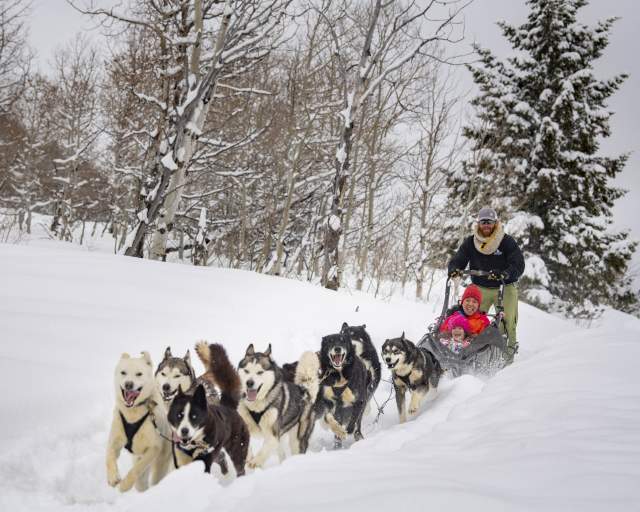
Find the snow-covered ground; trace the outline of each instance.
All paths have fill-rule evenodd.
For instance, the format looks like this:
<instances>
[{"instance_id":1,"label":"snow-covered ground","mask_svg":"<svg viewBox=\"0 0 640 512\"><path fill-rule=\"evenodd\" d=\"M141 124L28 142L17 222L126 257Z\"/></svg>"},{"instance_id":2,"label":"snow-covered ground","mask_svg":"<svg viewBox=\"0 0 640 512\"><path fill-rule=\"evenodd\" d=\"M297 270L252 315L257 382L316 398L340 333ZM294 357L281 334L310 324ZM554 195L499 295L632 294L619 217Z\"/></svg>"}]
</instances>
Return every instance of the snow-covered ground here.
<instances>
[{"instance_id":1,"label":"snow-covered ground","mask_svg":"<svg viewBox=\"0 0 640 512\"><path fill-rule=\"evenodd\" d=\"M382 303L365 294L330 292L308 284L241 271L158 263L111 255L61 243L49 242L26 245L0 245L0 412L0 511L115 510L201 511L289 510L546 510L640 510L637 486L640 479L640 321L612 310L589 331L522 304L520 314L521 353L516 363L486 382L471 376L443 381L437 398L425 404L418 419L399 426L392 399L377 425L373 411L365 422L365 440L340 451L332 451L329 433L317 427L309 452L228 483L204 474L200 463L175 471L149 492L122 494L106 485L104 455L113 402L112 371L121 353L149 350L157 363L167 345L180 354L201 338L224 343L233 361L238 361L250 341L260 349L272 342L276 361L294 361L303 350L318 348L321 336L338 330L342 322L365 323L379 349L385 338L402 333L417 341L438 308L436 304L423 304L397 299ZM389 396L389 385L383 382L376 397L382 402Z\"/></svg>"}]
</instances>

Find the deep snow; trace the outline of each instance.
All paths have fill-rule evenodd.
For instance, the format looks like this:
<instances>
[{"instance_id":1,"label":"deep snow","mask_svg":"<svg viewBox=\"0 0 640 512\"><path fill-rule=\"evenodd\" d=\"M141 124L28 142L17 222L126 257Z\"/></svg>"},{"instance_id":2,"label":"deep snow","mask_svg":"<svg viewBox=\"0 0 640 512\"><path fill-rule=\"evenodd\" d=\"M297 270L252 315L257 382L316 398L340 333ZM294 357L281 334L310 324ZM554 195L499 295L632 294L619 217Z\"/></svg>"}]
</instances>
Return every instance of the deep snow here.
<instances>
[{"instance_id":1,"label":"deep snow","mask_svg":"<svg viewBox=\"0 0 640 512\"><path fill-rule=\"evenodd\" d=\"M611 310L592 329L584 329L522 304L520 312L521 353L514 364L486 382L471 376L444 380L437 397L426 404L417 420L398 426L393 399L376 426L373 411L365 422L365 440L341 451L332 451L330 434L317 426L308 455L294 457L229 483L202 473L200 463L175 471L150 492L121 494L106 485L104 455L113 402L112 372L121 352L150 351L156 364L167 345L180 354L201 338L224 343L233 361L238 361L250 341L263 349L270 342L279 363L293 360L305 349L317 349L321 335L337 331L343 321L366 324L378 349L385 339L403 332L416 342L439 307L436 303L424 304L398 299L382 303L365 294L327 291L304 283L241 271L159 263L92 252L68 244L50 242L27 245L0 245L0 370L3 393L0 402L0 510L120 510L300 510L465 510L640 510L637 485L640 480L640 379L638 371L640 320ZM377 398L383 402L389 395L389 384L382 383Z\"/></svg>"}]
</instances>

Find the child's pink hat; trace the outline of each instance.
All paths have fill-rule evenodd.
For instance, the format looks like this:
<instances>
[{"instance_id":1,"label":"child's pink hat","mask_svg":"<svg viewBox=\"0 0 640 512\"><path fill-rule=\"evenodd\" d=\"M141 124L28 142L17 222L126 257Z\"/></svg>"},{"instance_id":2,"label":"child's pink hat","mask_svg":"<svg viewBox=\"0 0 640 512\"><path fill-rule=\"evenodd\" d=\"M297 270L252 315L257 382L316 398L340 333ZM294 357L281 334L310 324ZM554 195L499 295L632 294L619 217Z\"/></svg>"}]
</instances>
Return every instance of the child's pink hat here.
<instances>
[{"instance_id":1,"label":"child's pink hat","mask_svg":"<svg viewBox=\"0 0 640 512\"><path fill-rule=\"evenodd\" d=\"M449 330L451 330L456 327L461 327L466 333L470 332L471 328L467 318L460 314L455 314L450 320L448 324Z\"/></svg>"}]
</instances>

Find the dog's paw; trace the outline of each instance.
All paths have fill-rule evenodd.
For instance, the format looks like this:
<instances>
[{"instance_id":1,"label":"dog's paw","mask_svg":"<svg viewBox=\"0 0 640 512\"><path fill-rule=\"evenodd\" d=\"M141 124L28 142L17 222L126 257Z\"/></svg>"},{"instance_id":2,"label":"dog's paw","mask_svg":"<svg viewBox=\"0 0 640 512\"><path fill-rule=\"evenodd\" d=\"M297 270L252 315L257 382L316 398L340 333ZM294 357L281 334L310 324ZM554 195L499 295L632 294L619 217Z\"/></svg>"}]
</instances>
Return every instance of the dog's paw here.
<instances>
[{"instance_id":1,"label":"dog's paw","mask_svg":"<svg viewBox=\"0 0 640 512\"><path fill-rule=\"evenodd\" d=\"M126 492L130 490L133 486L135 483L135 478L130 474L129 474L120 482L118 488L120 492Z\"/></svg>"},{"instance_id":2,"label":"dog's paw","mask_svg":"<svg viewBox=\"0 0 640 512\"><path fill-rule=\"evenodd\" d=\"M408 410L408 414L411 416L413 416L417 414L419 410L419 408L417 407L410 407Z\"/></svg>"},{"instance_id":3,"label":"dog's paw","mask_svg":"<svg viewBox=\"0 0 640 512\"><path fill-rule=\"evenodd\" d=\"M401 423L405 423L407 420L406 413L405 415L404 413L399 416L399 422Z\"/></svg>"},{"instance_id":4,"label":"dog's paw","mask_svg":"<svg viewBox=\"0 0 640 512\"><path fill-rule=\"evenodd\" d=\"M336 427L334 430L334 433L336 437L342 440L344 440L347 438L348 434L346 430L344 428L340 427L341 428Z\"/></svg>"},{"instance_id":5,"label":"dog's paw","mask_svg":"<svg viewBox=\"0 0 640 512\"><path fill-rule=\"evenodd\" d=\"M261 468L263 464L261 460L260 460L256 457L254 457L247 462L246 466L250 469L252 469Z\"/></svg>"},{"instance_id":6,"label":"dog's paw","mask_svg":"<svg viewBox=\"0 0 640 512\"><path fill-rule=\"evenodd\" d=\"M107 478L108 482L108 485L112 487L116 487L120 482L121 481L120 476L116 471L114 474L109 474Z\"/></svg>"}]
</instances>

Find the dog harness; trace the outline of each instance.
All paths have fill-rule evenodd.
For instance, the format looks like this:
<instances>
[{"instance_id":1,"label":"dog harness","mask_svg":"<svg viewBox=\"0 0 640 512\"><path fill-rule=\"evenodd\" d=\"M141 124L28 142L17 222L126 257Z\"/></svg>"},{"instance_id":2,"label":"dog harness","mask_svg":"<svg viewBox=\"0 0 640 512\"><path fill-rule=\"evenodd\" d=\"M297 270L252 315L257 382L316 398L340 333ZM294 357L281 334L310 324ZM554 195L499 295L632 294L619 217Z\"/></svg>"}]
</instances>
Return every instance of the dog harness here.
<instances>
[{"instance_id":1,"label":"dog harness","mask_svg":"<svg viewBox=\"0 0 640 512\"><path fill-rule=\"evenodd\" d=\"M176 448L187 455L187 456L191 457L195 460L200 460L204 457L201 455L197 458L195 458L193 456L197 449L197 447L190 449L184 447L178 443L172 442L172 451L174 466L178 470L179 466L175 450Z\"/></svg>"},{"instance_id":2,"label":"dog harness","mask_svg":"<svg viewBox=\"0 0 640 512\"><path fill-rule=\"evenodd\" d=\"M143 424L149 416L151 412L147 412L141 419L134 423L127 422L121 411L120 413L121 419L127 440L125 447L126 450L133 454L132 447L133 440L135 436Z\"/></svg>"},{"instance_id":3,"label":"dog harness","mask_svg":"<svg viewBox=\"0 0 640 512\"><path fill-rule=\"evenodd\" d=\"M196 445L192 448L188 448L181 444L176 442L172 441L172 452L174 467L178 470L179 466L175 450L176 448L190 457L192 457L194 461L204 461L206 456L213 452L215 450L215 446L211 446L203 443L200 447Z\"/></svg>"},{"instance_id":4,"label":"dog harness","mask_svg":"<svg viewBox=\"0 0 640 512\"><path fill-rule=\"evenodd\" d=\"M407 375L403 376L395 373L394 378L397 378L403 382L407 387L413 391L418 387L410 382L411 371ZM427 353L421 348L419 348L419 353L423 359L423 363L426 367L427 361ZM429 358L434 362L432 357Z\"/></svg>"},{"instance_id":5,"label":"dog harness","mask_svg":"<svg viewBox=\"0 0 640 512\"><path fill-rule=\"evenodd\" d=\"M325 384L326 387L331 387L334 391L335 396L341 397L343 393L348 386L349 382L343 377L341 372L333 369L328 369L322 377L320 381L322 383L325 379L333 374L338 375L339 379L332 384Z\"/></svg>"},{"instance_id":6,"label":"dog harness","mask_svg":"<svg viewBox=\"0 0 640 512\"><path fill-rule=\"evenodd\" d=\"M259 425L262 417L269 408L270 407L266 407L264 410L257 412L252 411L247 408L247 410L254 421L255 421L256 425Z\"/></svg>"},{"instance_id":7,"label":"dog harness","mask_svg":"<svg viewBox=\"0 0 640 512\"><path fill-rule=\"evenodd\" d=\"M282 406L276 403L278 398L278 394L281 388L281 384L278 384L272 388L267 395L267 404L262 411L253 411L246 407L247 411L258 426L261 420L261 419L266 412L268 410L272 407L276 407L280 410Z\"/></svg>"},{"instance_id":8,"label":"dog harness","mask_svg":"<svg viewBox=\"0 0 640 512\"><path fill-rule=\"evenodd\" d=\"M402 376L398 374L395 374L394 377L402 381L409 389L413 390L415 387L410 381L410 376L411 372L408 375Z\"/></svg>"}]
</instances>

